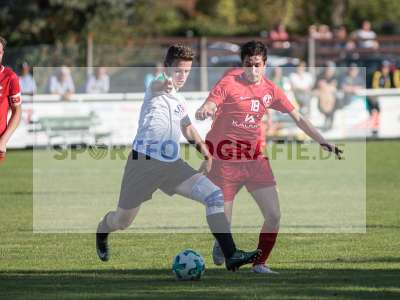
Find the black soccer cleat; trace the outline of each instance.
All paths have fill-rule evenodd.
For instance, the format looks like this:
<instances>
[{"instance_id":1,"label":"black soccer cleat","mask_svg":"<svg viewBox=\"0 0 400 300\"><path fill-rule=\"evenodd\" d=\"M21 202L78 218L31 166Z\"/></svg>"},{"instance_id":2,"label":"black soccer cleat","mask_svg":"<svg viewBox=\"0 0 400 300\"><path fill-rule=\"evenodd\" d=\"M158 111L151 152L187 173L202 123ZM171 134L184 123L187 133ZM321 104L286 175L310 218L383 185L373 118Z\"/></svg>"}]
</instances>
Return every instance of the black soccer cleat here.
<instances>
[{"instance_id":1,"label":"black soccer cleat","mask_svg":"<svg viewBox=\"0 0 400 300\"><path fill-rule=\"evenodd\" d=\"M96 248L98 257L103 261L108 261L109 259L108 239L108 237L109 233L104 233L100 232L99 227L100 229L101 221L97 229L96 236Z\"/></svg>"},{"instance_id":2,"label":"black soccer cleat","mask_svg":"<svg viewBox=\"0 0 400 300\"><path fill-rule=\"evenodd\" d=\"M253 262L261 255L261 251L262 250L258 249L250 252L246 252L241 250L236 250L230 258L226 259L225 264L227 270L234 271L238 270L242 265L248 264Z\"/></svg>"}]
</instances>

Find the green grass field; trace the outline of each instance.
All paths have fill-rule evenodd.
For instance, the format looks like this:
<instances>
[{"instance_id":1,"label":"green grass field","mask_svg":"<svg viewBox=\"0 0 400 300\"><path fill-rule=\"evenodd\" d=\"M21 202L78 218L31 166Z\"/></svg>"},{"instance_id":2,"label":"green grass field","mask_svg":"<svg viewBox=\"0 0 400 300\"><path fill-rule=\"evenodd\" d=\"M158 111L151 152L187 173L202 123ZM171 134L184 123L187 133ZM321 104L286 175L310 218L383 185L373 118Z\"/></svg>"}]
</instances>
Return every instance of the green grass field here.
<instances>
[{"instance_id":1,"label":"green grass field","mask_svg":"<svg viewBox=\"0 0 400 300\"><path fill-rule=\"evenodd\" d=\"M367 142L367 232L352 234L327 234L319 233L309 234L291 233L281 234L270 260L270 266L282 273L278 276L261 276L250 273L248 266L235 273L229 273L212 265L210 254L212 239L210 234L135 233L111 235L112 259L107 263L101 263L95 254L93 234L47 234L33 233L32 172L32 151L9 151L7 159L0 167L0 299L379 299L400 299L400 199L399 194L400 142L391 142ZM200 252L206 259L206 273L201 282L176 282L171 273L172 257L183 248L192 248ZM238 244L248 249L256 245L257 233L247 234L235 234ZM331 184L340 184L340 180Z\"/></svg>"}]
</instances>

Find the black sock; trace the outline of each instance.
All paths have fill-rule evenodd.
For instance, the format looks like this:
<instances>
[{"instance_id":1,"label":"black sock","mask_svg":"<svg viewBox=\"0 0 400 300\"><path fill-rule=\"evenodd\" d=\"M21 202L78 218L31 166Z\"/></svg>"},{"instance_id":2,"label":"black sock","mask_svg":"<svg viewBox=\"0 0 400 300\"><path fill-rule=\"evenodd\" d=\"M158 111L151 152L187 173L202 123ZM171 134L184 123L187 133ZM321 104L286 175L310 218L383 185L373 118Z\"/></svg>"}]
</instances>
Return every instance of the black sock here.
<instances>
[{"instance_id":1,"label":"black sock","mask_svg":"<svg viewBox=\"0 0 400 300\"><path fill-rule=\"evenodd\" d=\"M236 250L236 247L231 233L229 224L224 213L218 213L207 216L207 221L211 231L215 238L218 242L225 257L226 258L230 258Z\"/></svg>"}]
</instances>

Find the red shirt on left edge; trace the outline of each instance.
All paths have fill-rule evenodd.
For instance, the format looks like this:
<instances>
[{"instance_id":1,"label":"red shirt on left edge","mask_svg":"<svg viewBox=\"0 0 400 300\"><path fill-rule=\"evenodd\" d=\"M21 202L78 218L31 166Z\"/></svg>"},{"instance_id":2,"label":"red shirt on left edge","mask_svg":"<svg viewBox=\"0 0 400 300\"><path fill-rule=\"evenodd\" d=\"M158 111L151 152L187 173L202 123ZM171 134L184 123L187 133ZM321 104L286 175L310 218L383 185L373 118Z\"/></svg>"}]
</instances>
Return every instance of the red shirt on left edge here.
<instances>
[{"instance_id":1,"label":"red shirt on left edge","mask_svg":"<svg viewBox=\"0 0 400 300\"><path fill-rule=\"evenodd\" d=\"M21 99L19 81L18 77L15 72L13 72L11 68L5 67L2 65L0 65L0 136L2 136L7 127L7 118L10 107L20 105L22 100Z\"/></svg>"}]
</instances>

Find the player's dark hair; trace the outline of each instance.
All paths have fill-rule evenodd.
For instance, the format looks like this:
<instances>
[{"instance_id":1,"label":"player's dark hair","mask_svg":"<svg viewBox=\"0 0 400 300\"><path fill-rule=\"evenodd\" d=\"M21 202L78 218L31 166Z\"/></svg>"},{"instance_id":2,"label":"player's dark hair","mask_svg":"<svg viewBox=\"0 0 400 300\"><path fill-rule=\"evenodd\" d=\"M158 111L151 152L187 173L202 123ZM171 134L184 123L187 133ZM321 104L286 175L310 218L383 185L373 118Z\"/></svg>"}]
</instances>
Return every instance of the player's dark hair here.
<instances>
[{"instance_id":1,"label":"player's dark hair","mask_svg":"<svg viewBox=\"0 0 400 300\"><path fill-rule=\"evenodd\" d=\"M260 55L262 56L264 62L266 61L267 57L267 48L262 42L253 40L244 44L241 48L240 57L241 55L241 61L243 62L246 57L248 57Z\"/></svg>"},{"instance_id":2,"label":"player's dark hair","mask_svg":"<svg viewBox=\"0 0 400 300\"><path fill-rule=\"evenodd\" d=\"M3 47L3 51L6 47L7 43L6 39L1 36L0 37L0 43L1 43Z\"/></svg>"},{"instance_id":3,"label":"player's dark hair","mask_svg":"<svg viewBox=\"0 0 400 300\"><path fill-rule=\"evenodd\" d=\"M195 54L194 56L194 51L188 46L180 44L176 44L169 47L164 61L164 65L167 67L172 65L175 61L180 60L189 61L193 61Z\"/></svg>"}]
</instances>

